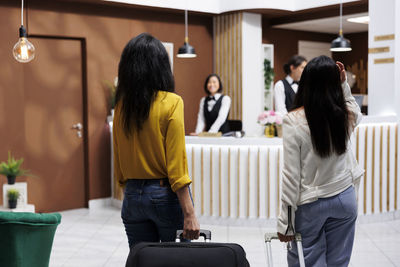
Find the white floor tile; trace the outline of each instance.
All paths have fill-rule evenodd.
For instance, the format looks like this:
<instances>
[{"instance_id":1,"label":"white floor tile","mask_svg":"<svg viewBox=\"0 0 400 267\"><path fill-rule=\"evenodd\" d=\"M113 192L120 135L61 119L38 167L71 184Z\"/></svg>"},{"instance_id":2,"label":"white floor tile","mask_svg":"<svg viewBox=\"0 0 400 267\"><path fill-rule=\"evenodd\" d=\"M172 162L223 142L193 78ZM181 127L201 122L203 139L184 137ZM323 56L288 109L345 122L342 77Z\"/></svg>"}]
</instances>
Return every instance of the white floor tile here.
<instances>
[{"instance_id":1,"label":"white floor tile","mask_svg":"<svg viewBox=\"0 0 400 267\"><path fill-rule=\"evenodd\" d=\"M50 267L64 266L69 267L94 266L104 266L109 267L124 266L129 252L127 239L120 215L120 210L110 207L105 207L94 210L82 209L62 211L62 221L56 233L50 260ZM400 241L400 220L384 222L368 223L358 223L356 229L355 242L350 266L354 267L373 266L400 266ZM248 259L252 267L266 267L266 249L264 241L264 233L276 231L273 225L267 229L263 223L258 226L252 225L248 227L242 226L223 225L219 224L202 224L201 228L212 230L212 242L227 242L240 244L245 250ZM272 243L272 250L274 266L287 266L285 245L275 239Z\"/></svg>"}]
</instances>

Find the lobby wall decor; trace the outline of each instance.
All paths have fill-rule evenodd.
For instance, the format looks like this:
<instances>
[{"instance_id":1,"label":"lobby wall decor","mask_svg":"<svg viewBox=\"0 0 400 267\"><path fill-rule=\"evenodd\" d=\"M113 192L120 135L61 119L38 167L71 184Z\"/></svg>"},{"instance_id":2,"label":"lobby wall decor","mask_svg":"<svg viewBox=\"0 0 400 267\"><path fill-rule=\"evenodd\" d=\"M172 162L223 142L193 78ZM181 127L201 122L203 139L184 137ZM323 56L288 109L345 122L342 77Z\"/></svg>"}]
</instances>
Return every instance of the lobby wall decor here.
<instances>
[{"instance_id":1,"label":"lobby wall decor","mask_svg":"<svg viewBox=\"0 0 400 267\"><path fill-rule=\"evenodd\" d=\"M387 35L382 35L374 36L374 41L379 41L394 40L395 38L395 34L391 34Z\"/></svg>"},{"instance_id":2,"label":"lobby wall decor","mask_svg":"<svg viewBox=\"0 0 400 267\"><path fill-rule=\"evenodd\" d=\"M390 58L384 58L374 59L374 64L387 64L394 63L394 59L395 61L394 57Z\"/></svg>"},{"instance_id":3,"label":"lobby wall decor","mask_svg":"<svg viewBox=\"0 0 400 267\"><path fill-rule=\"evenodd\" d=\"M389 52L390 50L390 48L388 47L376 47L374 48L370 48L368 49L368 53L382 53Z\"/></svg>"},{"instance_id":4,"label":"lobby wall decor","mask_svg":"<svg viewBox=\"0 0 400 267\"><path fill-rule=\"evenodd\" d=\"M242 120L242 27L243 13L239 12L223 15L218 15L214 17L214 70L221 78L224 88L224 93L230 96L232 100L231 108L229 116L229 119L233 119Z\"/></svg>"}]
</instances>

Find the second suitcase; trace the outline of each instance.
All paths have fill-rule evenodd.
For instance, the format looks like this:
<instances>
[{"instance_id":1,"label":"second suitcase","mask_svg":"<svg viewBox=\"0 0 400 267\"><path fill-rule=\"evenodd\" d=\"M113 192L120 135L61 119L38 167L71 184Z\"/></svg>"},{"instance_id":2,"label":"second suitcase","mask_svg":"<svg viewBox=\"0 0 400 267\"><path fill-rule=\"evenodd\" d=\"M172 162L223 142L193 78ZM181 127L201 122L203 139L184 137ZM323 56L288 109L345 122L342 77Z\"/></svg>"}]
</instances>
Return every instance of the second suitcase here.
<instances>
[{"instance_id":1,"label":"second suitcase","mask_svg":"<svg viewBox=\"0 0 400 267\"><path fill-rule=\"evenodd\" d=\"M244 251L241 245L229 243L213 243L209 242L211 238L211 232L206 230L201 230L200 235L204 237L206 242L205 243L195 242L187 242L177 243L173 242L153 243L140 243L134 246L130 252L126 265L126 267L201 267L212 267L216 266L221 267L250 267ZM181 233L178 230L177 238L178 240Z\"/></svg>"}]
</instances>

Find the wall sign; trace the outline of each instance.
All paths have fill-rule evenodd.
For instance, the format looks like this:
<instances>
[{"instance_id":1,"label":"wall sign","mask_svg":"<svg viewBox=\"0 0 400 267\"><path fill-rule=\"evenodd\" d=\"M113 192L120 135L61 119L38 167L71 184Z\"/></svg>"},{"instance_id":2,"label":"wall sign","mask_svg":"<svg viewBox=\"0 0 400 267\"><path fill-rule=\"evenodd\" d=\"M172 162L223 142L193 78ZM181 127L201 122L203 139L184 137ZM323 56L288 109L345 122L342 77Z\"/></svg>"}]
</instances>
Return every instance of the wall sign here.
<instances>
[{"instance_id":1,"label":"wall sign","mask_svg":"<svg viewBox=\"0 0 400 267\"><path fill-rule=\"evenodd\" d=\"M376 41L393 40L395 39L395 35L394 34L391 34L387 35L383 35L375 36L374 39Z\"/></svg>"},{"instance_id":2,"label":"wall sign","mask_svg":"<svg viewBox=\"0 0 400 267\"><path fill-rule=\"evenodd\" d=\"M394 57L390 58L386 58L374 59L374 64L381 64L394 63Z\"/></svg>"},{"instance_id":3,"label":"wall sign","mask_svg":"<svg viewBox=\"0 0 400 267\"><path fill-rule=\"evenodd\" d=\"M390 50L390 48L388 47L377 47L375 48L369 48L368 51L370 53L382 53L389 52Z\"/></svg>"}]
</instances>

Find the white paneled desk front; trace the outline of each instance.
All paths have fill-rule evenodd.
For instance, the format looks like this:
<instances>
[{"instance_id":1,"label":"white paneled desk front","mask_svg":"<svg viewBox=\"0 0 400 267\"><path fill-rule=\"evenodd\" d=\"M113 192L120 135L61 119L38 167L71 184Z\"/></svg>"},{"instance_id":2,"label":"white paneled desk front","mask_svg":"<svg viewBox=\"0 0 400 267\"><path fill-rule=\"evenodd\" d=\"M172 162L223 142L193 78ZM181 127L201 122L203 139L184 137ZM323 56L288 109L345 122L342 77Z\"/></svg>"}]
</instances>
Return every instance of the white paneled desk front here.
<instances>
[{"instance_id":1,"label":"white paneled desk front","mask_svg":"<svg viewBox=\"0 0 400 267\"><path fill-rule=\"evenodd\" d=\"M203 216L213 216L227 218L274 218L278 215L279 195L279 188L281 176L282 160L282 139L261 137L257 138L211 137L186 137L186 144L189 172L192 179L192 192L195 205L196 213Z\"/></svg>"},{"instance_id":2,"label":"white paneled desk front","mask_svg":"<svg viewBox=\"0 0 400 267\"><path fill-rule=\"evenodd\" d=\"M186 145L189 169L189 174L193 180L192 189L196 212L198 215L234 219L274 219L279 215L280 197L280 188L283 162L282 139L278 138L239 138L227 137L214 138L186 137ZM360 184L358 198L358 211L360 215L386 214L390 216L400 209L400 199L399 195L400 187L398 170L399 162L398 152L399 148L397 122L370 122L359 124L352 137L351 147L359 163L367 171Z\"/></svg>"}]
</instances>

